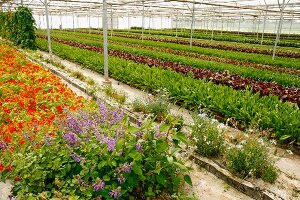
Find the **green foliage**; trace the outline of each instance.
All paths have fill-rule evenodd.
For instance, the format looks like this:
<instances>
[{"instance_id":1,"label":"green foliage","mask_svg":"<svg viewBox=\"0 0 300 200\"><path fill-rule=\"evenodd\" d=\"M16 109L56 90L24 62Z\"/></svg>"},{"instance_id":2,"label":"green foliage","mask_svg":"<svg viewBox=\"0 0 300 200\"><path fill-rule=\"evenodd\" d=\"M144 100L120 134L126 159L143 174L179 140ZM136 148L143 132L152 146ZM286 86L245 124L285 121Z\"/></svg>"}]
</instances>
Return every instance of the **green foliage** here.
<instances>
[{"instance_id":1,"label":"green foliage","mask_svg":"<svg viewBox=\"0 0 300 200\"><path fill-rule=\"evenodd\" d=\"M249 53L226 50L206 48L204 47L199 47L195 46L191 48L189 46L185 45L163 42L151 41L145 40L142 42L138 39L119 37L115 36L115 37L109 39L117 42L126 42L139 45L140 44L148 46L152 46L157 47L183 51L197 53L204 55L220 57L221 58L233 59L237 60L253 62L259 64L264 64L273 66L284 67L289 68L300 69L299 58L289 58L279 57L272 61L272 56L269 55ZM55 36L60 36L56 33L65 34L69 37L73 35L83 37L86 39L91 38L95 38L98 40L103 37L101 35L97 34L74 33L61 31L53 31L55 34ZM246 67L239 66L240 70L232 68L226 69L236 73L243 73L248 68ZM209 68L219 68L215 64ZM247 73L248 77L251 74ZM276 77L279 74L275 73ZM43 34L42 31L38 33ZM223 65L219 67L221 69ZM79 39L77 36L77 40ZM99 41L97 44L99 45ZM258 72L256 75L260 73ZM205 65L208 66L208 64Z\"/></svg>"},{"instance_id":2,"label":"green foliage","mask_svg":"<svg viewBox=\"0 0 300 200\"><path fill-rule=\"evenodd\" d=\"M262 144L258 141L256 137L250 138L234 147L228 150L226 154L227 164L228 168L233 172L239 175L244 178L249 177L253 177L260 178L271 183L275 181L278 176L277 170L271 162L268 153L267 148Z\"/></svg>"},{"instance_id":3,"label":"green foliage","mask_svg":"<svg viewBox=\"0 0 300 200\"><path fill-rule=\"evenodd\" d=\"M161 94L150 100L146 103L146 112L154 115L158 121L162 121L165 119L169 112L170 108L168 100L168 96L165 94Z\"/></svg>"},{"instance_id":4,"label":"green foliage","mask_svg":"<svg viewBox=\"0 0 300 200\"><path fill-rule=\"evenodd\" d=\"M30 199L30 196L41 199L49 199L53 198L64 199L93 199L98 198L113 199L110 192L116 191L121 193L120 199L144 199L167 194L171 195L180 192L184 182L191 184L191 180L187 174L189 170L184 164L176 152L182 151L180 145L187 140L181 133L175 131L171 125L163 125L155 126L152 120L147 119L139 128L131 124L126 116L120 119L115 111L109 111L99 103L99 113L94 111L81 111L77 113L70 113L67 121L60 122L61 132L57 137L45 136L45 142L40 149L30 149L26 153L16 155L12 163L15 168L10 177L18 176L22 178L19 182L15 182L13 192L21 199ZM98 127L88 128L87 123L92 123ZM80 128L75 126L80 123Z\"/></svg>"},{"instance_id":5,"label":"green foliage","mask_svg":"<svg viewBox=\"0 0 300 200\"><path fill-rule=\"evenodd\" d=\"M118 102L122 104L124 104L126 102L126 98L127 98L125 93L117 92L119 91L115 90L112 86L105 86L104 88L103 86L103 91L104 91L106 95L112 98Z\"/></svg>"},{"instance_id":6,"label":"green foliage","mask_svg":"<svg viewBox=\"0 0 300 200\"><path fill-rule=\"evenodd\" d=\"M16 11L17 12L12 13L8 12L9 13L0 13L0 35L5 38L13 41L15 45L19 45L23 48L36 49L36 44L35 29L36 31L35 22L32 13L30 9L26 7L18 7Z\"/></svg>"},{"instance_id":7,"label":"green foliage","mask_svg":"<svg viewBox=\"0 0 300 200\"><path fill-rule=\"evenodd\" d=\"M224 136L222 132L218 127L218 123L205 118L200 116L194 116L194 124L192 128L192 137L194 138L197 148L197 152L203 156L209 157L213 157L218 156L223 153L224 147L225 146L224 141Z\"/></svg>"},{"instance_id":8,"label":"green foliage","mask_svg":"<svg viewBox=\"0 0 300 200\"><path fill-rule=\"evenodd\" d=\"M132 103L132 108L134 112L141 112L146 113L146 105L143 101L139 99L135 99Z\"/></svg>"},{"instance_id":9,"label":"green foliage","mask_svg":"<svg viewBox=\"0 0 300 200\"><path fill-rule=\"evenodd\" d=\"M201 80L197 80L190 77L167 70L155 67L150 68L146 65L134 63L134 62L110 56L109 61L111 64L109 70L111 76L118 80L136 87L150 91L155 91L164 88L168 91L169 98L187 108L198 108L199 106L214 113L221 114L227 118L233 118L241 123L241 125L248 126L255 125L263 129L272 130L275 136L279 138L284 135L291 135L290 139L295 140L296 144L300 139L300 126L299 122L300 114L299 107L287 102L283 103L275 96L266 96L262 97L258 94L253 94L250 90L238 91L226 86L218 85ZM97 52L93 52L53 42L53 52L62 57L82 64L98 72L103 73L103 58ZM47 40L38 39L38 44L41 49L47 50Z\"/></svg>"}]
</instances>

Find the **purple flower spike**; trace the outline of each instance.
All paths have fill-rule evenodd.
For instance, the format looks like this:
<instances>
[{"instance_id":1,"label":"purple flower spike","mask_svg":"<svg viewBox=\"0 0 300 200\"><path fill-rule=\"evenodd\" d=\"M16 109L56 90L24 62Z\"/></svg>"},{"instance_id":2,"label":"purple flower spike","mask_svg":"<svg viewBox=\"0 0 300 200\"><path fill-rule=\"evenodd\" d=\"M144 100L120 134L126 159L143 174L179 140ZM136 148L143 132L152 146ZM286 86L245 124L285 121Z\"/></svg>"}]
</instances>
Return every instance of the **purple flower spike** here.
<instances>
[{"instance_id":1,"label":"purple flower spike","mask_svg":"<svg viewBox=\"0 0 300 200\"><path fill-rule=\"evenodd\" d=\"M46 135L44 139L44 143L48 146L51 146L52 144L52 138L48 135ZM1 150L1 146L0 148Z\"/></svg>"},{"instance_id":2,"label":"purple flower spike","mask_svg":"<svg viewBox=\"0 0 300 200\"><path fill-rule=\"evenodd\" d=\"M119 174L121 172L126 173L127 172L131 172L132 168L132 166L130 164L126 163L122 164L121 164L118 171L119 171Z\"/></svg>"},{"instance_id":3,"label":"purple flower spike","mask_svg":"<svg viewBox=\"0 0 300 200\"><path fill-rule=\"evenodd\" d=\"M115 139L113 138L108 138L106 142L108 146L108 150L112 152L113 151L114 151L116 147L116 143L117 143Z\"/></svg>"},{"instance_id":4,"label":"purple flower spike","mask_svg":"<svg viewBox=\"0 0 300 200\"><path fill-rule=\"evenodd\" d=\"M8 146L7 145L5 142L1 141L0 142L0 150L4 149Z\"/></svg>"},{"instance_id":5,"label":"purple flower spike","mask_svg":"<svg viewBox=\"0 0 300 200\"><path fill-rule=\"evenodd\" d=\"M97 192L104 189L105 185L105 182L99 179L100 180L98 180L93 184L93 188L95 192Z\"/></svg>"},{"instance_id":6,"label":"purple flower spike","mask_svg":"<svg viewBox=\"0 0 300 200\"><path fill-rule=\"evenodd\" d=\"M117 198L121 197L121 187L119 187L115 189L110 192L109 191L109 196L115 199L119 199Z\"/></svg>"},{"instance_id":7,"label":"purple flower spike","mask_svg":"<svg viewBox=\"0 0 300 200\"><path fill-rule=\"evenodd\" d=\"M141 143L137 143L135 147L137 151L138 151L142 152L143 150Z\"/></svg>"},{"instance_id":8,"label":"purple flower spike","mask_svg":"<svg viewBox=\"0 0 300 200\"><path fill-rule=\"evenodd\" d=\"M73 157L72 155L73 160L77 163L80 163L81 162L81 158L78 156L74 155Z\"/></svg>"},{"instance_id":9,"label":"purple flower spike","mask_svg":"<svg viewBox=\"0 0 300 200\"><path fill-rule=\"evenodd\" d=\"M121 184L125 182L126 181L126 177L125 179L122 174L117 178L117 181Z\"/></svg>"},{"instance_id":10,"label":"purple flower spike","mask_svg":"<svg viewBox=\"0 0 300 200\"><path fill-rule=\"evenodd\" d=\"M78 141L77 143L77 138L75 134L71 132L70 133L64 134L62 136L63 138L69 146L73 147L77 145Z\"/></svg>"}]
</instances>

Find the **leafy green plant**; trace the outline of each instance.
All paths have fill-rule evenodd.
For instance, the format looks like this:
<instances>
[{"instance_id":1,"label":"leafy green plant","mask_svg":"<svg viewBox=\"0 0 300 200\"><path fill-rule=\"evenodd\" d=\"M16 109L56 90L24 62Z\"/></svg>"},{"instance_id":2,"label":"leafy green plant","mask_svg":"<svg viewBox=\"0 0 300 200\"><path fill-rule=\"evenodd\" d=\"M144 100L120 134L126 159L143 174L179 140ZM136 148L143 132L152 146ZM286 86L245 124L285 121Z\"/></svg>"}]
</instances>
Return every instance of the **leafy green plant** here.
<instances>
[{"instance_id":1,"label":"leafy green plant","mask_svg":"<svg viewBox=\"0 0 300 200\"><path fill-rule=\"evenodd\" d=\"M124 104L126 100L126 95L125 93L121 93L116 90L111 86L106 86L104 87L103 88L103 92L104 90L105 94L114 99L118 102L122 104Z\"/></svg>"},{"instance_id":2,"label":"leafy green plant","mask_svg":"<svg viewBox=\"0 0 300 200\"><path fill-rule=\"evenodd\" d=\"M266 181L272 183L275 181L278 176L277 170L272 163L268 154L267 148L258 141L256 136L252 138L249 138L232 148L227 151L226 156L227 167L233 172L239 175L243 178L255 177L256 178L261 178Z\"/></svg>"},{"instance_id":3,"label":"leafy green plant","mask_svg":"<svg viewBox=\"0 0 300 200\"><path fill-rule=\"evenodd\" d=\"M160 94L153 99L149 100L148 101L146 105L146 112L154 115L158 121L163 121L167 116L169 112L170 108L168 100L168 96L167 95L162 93L163 94Z\"/></svg>"},{"instance_id":4,"label":"leafy green plant","mask_svg":"<svg viewBox=\"0 0 300 200\"><path fill-rule=\"evenodd\" d=\"M246 66L238 66L231 64L223 63L195 58L187 56L180 55L162 52L157 52L157 50L149 50L144 48L140 48L141 43L139 40L139 43L133 40L129 40L130 43L137 44L133 47L125 44L120 44L112 42L109 47L116 50L124 51L133 54L139 55L148 56L152 58L159 59L172 62L180 63L197 68L204 69L208 69L214 72L217 71L224 72L224 71L244 77L252 78L255 80L262 80L266 81L271 82L275 81L284 86L293 86L300 87L300 78L296 75L287 74L275 71L270 72L269 70L258 69ZM102 46L100 42L89 35L85 37L77 37L82 35L79 33L61 34L54 32L54 36L61 39L76 41L91 45ZM162 46L154 42L151 46L158 45L156 46L162 49L167 47L170 48L172 44ZM292 58L286 58L287 61L284 63L291 62ZM123 41L123 39L118 40L114 37L113 41ZM296 66L299 67L298 62L295 62ZM235 55L241 52L237 52L233 55ZM145 45L144 41L141 45ZM220 53L219 57L223 57ZM206 50L207 51L214 51L212 50ZM269 57L271 61L271 57L269 56ZM294 59L295 61L298 59ZM260 58L261 61L261 55Z\"/></svg>"},{"instance_id":5,"label":"leafy green plant","mask_svg":"<svg viewBox=\"0 0 300 200\"><path fill-rule=\"evenodd\" d=\"M197 146L197 153L198 153L203 156L210 157L215 157L220 155L224 152L225 142L223 132L218 127L218 123L205 118L200 116L194 115L193 120L194 118L194 124L192 128L192 137L194 138L196 146Z\"/></svg>"},{"instance_id":6,"label":"leafy green plant","mask_svg":"<svg viewBox=\"0 0 300 200\"><path fill-rule=\"evenodd\" d=\"M23 48L36 49L36 44L35 29L36 31L35 22L32 13L30 9L26 7L18 7L18 8L14 14L11 22L13 25L11 38L15 45L19 45Z\"/></svg>"},{"instance_id":7,"label":"leafy green plant","mask_svg":"<svg viewBox=\"0 0 300 200\"><path fill-rule=\"evenodd\" d=\"M253 94L250 90L238 91L228 87L215 84L201 80L197 80L190 77L167 70L163 70L157 67L150 67L130 61L110 56L109 61L112 65L109 69L111 76L118 80L139 88L154 92L159 89L166 88L169 96L171 100L180 104L187 108L194 109L199 107L217 114L221 114L224 118L233 118L245 127L253 125L253 123L262 129L266 129L271 130L275 137L279 138L284 135L291 135L290 140L296 140L295 143L300 142L300 128L299 124L300 112L298 106L290 103L284 103L275 96L266 96L262 97L258 94ZM59 56L80 63L97 72L103 73L103 58L97 52L93 52L53 42L53 52ZM37 39L39 48L47 50L47 40Z\"/></svg>"},{"instance_id":8,"label":"leafy green plant","mask_svg":"<svg viewBox=\"0 0 300 200\"><path fill-rule=\"evenodd\" d=\"M74 113L69 113L67 118L59 122L60 131L57 137L45 136L44 143L40 149L31 149L22 155L16 155L11 164L15 168L10 174L5 174L6 178L19 176L21 180L15 182L13 192L21 199L30 199L30 197L49 199L53 198L68 199L93 199L97 198L114 199L145 199L167 194L171 195L180 192L184 183L193 184L188 174L189 169L185 166L176 152L181 151L180 143L188 141L183 134L175 131L172 126L163 124L157 126L148 118L139 128L130 123L120 110L112 110L99 102L97 111L91 110L84 110Z\"/></svg>"},{"instance_id":9,"label":"leafy green plant","mask_svg":"<svg viewBox=\"0 0 300 200\"><path fill-rule=\"evenodd\" d=\"M145 104L142 100L138 99L135 99L132 103L132 108L134 112L141 112L146 113L147 109L146 106L146 102Z\"/></svg>"}]
</instances>

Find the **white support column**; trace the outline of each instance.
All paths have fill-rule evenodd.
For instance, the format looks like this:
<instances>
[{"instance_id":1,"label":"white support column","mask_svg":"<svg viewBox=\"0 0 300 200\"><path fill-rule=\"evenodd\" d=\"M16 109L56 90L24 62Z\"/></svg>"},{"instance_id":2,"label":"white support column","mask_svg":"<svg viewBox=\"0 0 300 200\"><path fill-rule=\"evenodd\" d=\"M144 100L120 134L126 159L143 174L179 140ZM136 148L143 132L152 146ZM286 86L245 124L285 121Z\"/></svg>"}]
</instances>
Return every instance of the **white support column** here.
<instances>
[{"instance_id":1,"label":"white support column","mask_svg":"<svg viewBox=\"0 0 300 200\"><path fill-rule=\"evenodd\" d=\"M211 26L212 30L211 35L211 40L213 40L214 34L214 22L215 16L215 12L214 10L213 16L211 22Z\"/></svg>"},{"instance_id":2,"label":"white support column","mask_svg":"<svg viewBox=\"0 0 300 200\"><path fill-rule=\"evenodd\" d=\"M89 7L88 21L89 23L89 34L91 34L91 12Z\"/></svg>"},{"instance_id":3,"label":"white support column","mask_svg":"<svg viewBox=\"0 0 300 200\"><path fill-rule=\"evenodd\" d=\"M241 30L241 26L242 16L241 14L239 21L238 34L239 35Z\"/></svg>"},{"instance_id":4,"label":"white support column","mask_svg":"<svg viewBox=\"0 0 300 200\"><path fill-rule=\"evenodd\" d=\"M42 23L41 19L41 15L39 13L38 17L39 15L39 26L38 24L39 29L41 29Z\"/></svg>"},{"instance_id":5,"label":"white support column","mask_svg":"<svg viewBox=\"0 0 300 200\"><path fill-rule=\"evenodd\" d=\"M228 15L227 22L227 26L226 30L228 33L229 29L229 17Z\"/></svg>"},{"instance_id":6,"label":"white support column","mask_svg":"<svg viewBox=\"0 0 300 200\"><path fill-rule=\"evenodd\" d=\"M150 36L151 23L151 13L149 11L148 22L149 24L148 29L149 27L148 33Z\"/></svg>"},{"instance_id":7,"label":"white support column","mask_svg":"<svg viewBox=\"0 0 300 200\"><path fill-rule=\"evenodd\" d=\"M176 37L178 37L178 10L176 10Z\"/></svg>"},{"instance_id":8,"label":"white support column","mask_svg":"<svg viewBox=\"0 0 300 200\"><path fill-rule=\"evenodd\" d=\"M195 0L193 1L192 12L192 19L191 23L190 38L190 42L189 40L190 44L190 47L192 47L193 37L194 21L195 19Z\"/></svg>"},{"instance_id":9,"label":"white support column","mask_svg":"<svg viewBox=\"0 0 300 200\"><path fill-rule=\"evenodd\" d=\"M77 22L77 29L79 29L79 20L80 16L78 15L76 16Z\"/></svg>"},{"instance_id":10,"label":"white support column","mask_svg":"<svg viewBox=\"0 0 300 200\"><path fill-rule=\"evenodd\" d=\"M60 30L64 29L63 28L62 17L62 13L60 11Z\"/></svg>"},{"instance_id":11,"label":"white support column","mask_svg":"<svg viewBox=\"0 0 300 200\"><path fill-rule=\"evenodd\" d=\"M53 24L53 20L52 19L53 15L52 17L51 12L49 12L50 16L50 28L52 31Z\"/></svg>"},{"instance_id":12,"label":"white support column","mask_svg":"<svg viewBox=\"0 0 300 200\"><path fill-rule=\"evenodd\" d=\"M130 31L130 16L128 11L128 34Z\"/></svg>"},{"instance_id":13,"label":"white support column","mask_svg":"<svg viewBox=\"0 0 300 200\"><path fill-rule=\"evenodd\" d=\"M278 5L280 9L280 18L278 23L277 30L276 38L273 50L273 53L272 60L274 60L276 54L276 50L280 37L282 26L283 16L283 12L285 8L286 2L286 0L283 0L282 5L280 5L282 6ZM278 3L279 4L279 0Z\"/></svg>"},{"instance_id":14,"label":"white support column","mask_svg":"<svg viewBox=\"0 0 300 200\"><path fill-rule=\"evenodd\" d=\"M111 26L110 35L112 38L113 34L113 13L112 4L111 6L111 18L110 16L111 20L110 18L111 22Z\"/></svg>"},{"instance_id":15,"label":"white support column","mask_svg":"<svg viewBox=\"0 0 300 200\"><path fill-rule=\"evenodd\" d=\"M221 35L223 35L224 24L224 20L222 15L221 20Z\"/></svg>"},{"instance_id":16,"label":"white support column","mask_svg":"<svg viewBox=\"0 0 300 200\"><path fill-rule=\"evenodd\" d=\"M49 21L49 17L48 4L47 0L44 0L45 10L46 18L47 32L48 44L48 48L50 56L50 60L52 57L52 50L51 37L50 32Z\"/></svg>"},{"instance_id":17,"label":"white support column","mask_svg":"<svg viewBox=\"0 0 300 200\"><path fill-rule=\"evenodd\" d=\"M75 14L73 9L73 30L75 33Z\"/></svg>"},{"instance_id":18,"label":"white support column","mask_svg":"<svg viewBox=\"0 0 300 200\"><path fill-rule=\"evenodd\" d=\"M258 40L259 31L260 25L260 17L259 15L257 19L257 23L256 36L256 40Z\"/></svg>"},{"instance_id":19,"label":"white support column","mask_svg":"<svg viewBox=\"0 0 300 200\"><path fill-rule=\"evenodd\" d=\"M107 1L105 0L103 0L103 8L102 17L103 23L102 21L103 27L103 45L104 63L104 71L105 83L110 83L108 75L108 43L107 26Z\"/></svg>"},{"instance_id":20,"label":"white support column","mask_svg":"<svg viewBox=\"0 0 300 200\"><path fill-rule=\"evenodd\" d=\"M261 41L261 46L263 43L264 36L266 24L267 14L268 6L266 6L266 9L264 17L263 27Z\"/></svg>"},{"instance_id":21,"label":"white support column","mask_svg":"<svg viewBox=\"0 0 300 200\"><path fill-rule=\"evenodd\" d=\"M288 38L290 36L292 28L293 21L294 19L294 15L292 15L292 18L290 24L289 31L289 35Z\"/></svg>"},{"instance_id":22,"label":"white support column","mask_svg":"<svg viewBox=\"0 0 300 200\"><path fill-rule=\"evenodd\" d=\"M141 38L142 36L142 41L144 41L144 25L145 21L144 12L145 11L144 0L142 0L142 34Z\"/></svg>"}]
</instances>

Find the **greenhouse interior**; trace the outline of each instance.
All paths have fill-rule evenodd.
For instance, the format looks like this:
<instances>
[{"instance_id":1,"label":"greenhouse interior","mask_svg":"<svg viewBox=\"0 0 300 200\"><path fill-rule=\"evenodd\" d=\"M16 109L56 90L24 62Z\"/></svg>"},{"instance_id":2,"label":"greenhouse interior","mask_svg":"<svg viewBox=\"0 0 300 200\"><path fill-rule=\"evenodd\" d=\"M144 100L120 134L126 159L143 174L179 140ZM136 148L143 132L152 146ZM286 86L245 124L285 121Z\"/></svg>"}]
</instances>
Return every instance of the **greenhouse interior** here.
<instances>
[{"instance_id":1,"label":"greenhouse interior","mask_svg":"<svg viewBox=\"0 0 300 200\"><path fill-rule=\"evenodd\" d=\"M300 0L63 0L0 0L0 200L102 200L106 199L143 200L252 200L300 200Z\"/></svg>"}]
</instances>

